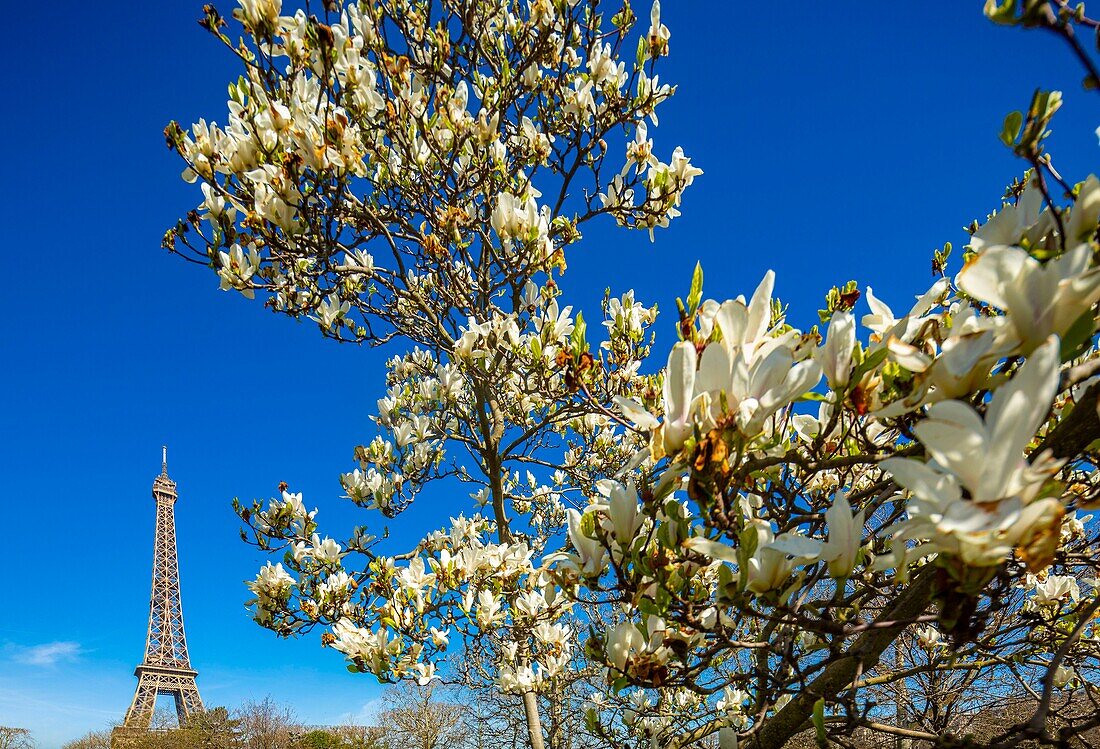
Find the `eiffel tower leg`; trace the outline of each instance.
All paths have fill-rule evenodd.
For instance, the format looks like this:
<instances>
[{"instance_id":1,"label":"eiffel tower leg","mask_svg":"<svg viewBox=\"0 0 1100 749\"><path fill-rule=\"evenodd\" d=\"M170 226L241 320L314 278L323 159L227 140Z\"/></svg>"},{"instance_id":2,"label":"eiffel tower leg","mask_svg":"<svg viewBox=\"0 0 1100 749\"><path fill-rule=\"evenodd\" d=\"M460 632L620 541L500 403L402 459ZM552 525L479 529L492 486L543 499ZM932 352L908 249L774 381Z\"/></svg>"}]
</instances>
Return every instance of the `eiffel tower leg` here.
<instances>
[{"instance_id":1,"label":"eiffel tower leg","mask_svg":"<svg viewBox=\"0 0 1100 749\"><path fill-rule=\"evenodd\" d=\"M155 708L158 691L158 685L159 679L152 673L142 673L139 678L139 682L131 705L124 721L124 726L133 728L148 729L151 724Z\"/></svg>"},{"instance_id":2,"label":"eiffel tower leg","mask_svg":"<svg viewBox=\"0 0 1100 749\"><path fill-rule=\"evenodd\" d=\"M193 716L203 711L203 705L194 678L182 680L177 695L177 711L180 716L181 724L187 721Z\"/></svg>"}]
</instances>

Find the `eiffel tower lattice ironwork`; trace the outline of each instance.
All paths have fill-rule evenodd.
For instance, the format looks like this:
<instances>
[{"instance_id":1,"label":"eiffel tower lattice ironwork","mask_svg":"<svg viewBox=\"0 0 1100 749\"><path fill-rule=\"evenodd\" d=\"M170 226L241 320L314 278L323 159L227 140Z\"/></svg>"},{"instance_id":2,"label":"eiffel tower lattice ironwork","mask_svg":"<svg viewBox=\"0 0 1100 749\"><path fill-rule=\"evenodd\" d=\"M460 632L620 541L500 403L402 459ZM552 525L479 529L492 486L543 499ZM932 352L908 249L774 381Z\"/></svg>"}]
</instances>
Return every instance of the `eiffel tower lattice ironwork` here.
<instances>
[{"instance_id":1,"label":"eiffel tower lattice ironwork","mask_svg":"<svg viewBox=\"0 0 1100 749\"><path fill-rule=\"evenodd\" d=\"M146 647L143 662L134 670L139 683L124 722L124 728L147 729L152 721L158 695L165 694L173 697L179 724L185 726L190 716L204 709L196 684L197 671L191 668L186 642L181 600L174 517L174 506L178 496L175 483L167 475L166 448L164 448L161 474L153 481L152 494L156 504L156 524L150 609Z\"/></svg>"}]
</instances>

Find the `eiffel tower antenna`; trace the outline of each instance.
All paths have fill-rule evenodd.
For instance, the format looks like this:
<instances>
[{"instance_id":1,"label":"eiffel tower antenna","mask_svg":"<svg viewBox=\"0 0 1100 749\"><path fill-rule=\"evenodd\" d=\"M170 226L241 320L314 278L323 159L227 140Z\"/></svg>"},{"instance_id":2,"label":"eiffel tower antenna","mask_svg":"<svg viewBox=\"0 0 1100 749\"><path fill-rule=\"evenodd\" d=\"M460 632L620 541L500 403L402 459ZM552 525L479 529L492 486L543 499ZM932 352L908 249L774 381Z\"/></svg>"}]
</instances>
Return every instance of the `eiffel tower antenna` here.
<instances>
[{"instance_id":1,"label":"eiffel tower antenna","mask_svg":"<svg viewBox=\"0 0 1100 749\"><path fill-rule=\"evenodd\" d=\"M144 658L134 671L139 683L121 731L149 729L159 694L173 696L180 726L184 726L192 715L202 711L203 707L196 683L197 672L191 668L185 637L181 600L174 517L174 506L178 496L175 483L167 475L167 446L162 446L162 473L153 480L152 493L156 507L156 524L149 620Z\"/></svg>"}]
</instances>

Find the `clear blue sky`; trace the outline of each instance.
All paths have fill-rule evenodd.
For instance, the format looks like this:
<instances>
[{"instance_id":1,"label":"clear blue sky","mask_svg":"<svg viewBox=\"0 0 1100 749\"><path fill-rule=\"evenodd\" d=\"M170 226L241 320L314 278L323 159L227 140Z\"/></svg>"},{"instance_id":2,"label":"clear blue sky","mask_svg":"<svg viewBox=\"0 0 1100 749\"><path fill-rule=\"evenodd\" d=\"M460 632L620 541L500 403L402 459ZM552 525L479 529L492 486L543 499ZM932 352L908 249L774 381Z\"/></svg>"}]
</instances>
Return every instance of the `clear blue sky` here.
<instances>
[{"instance_id":1,"label":"clear blue sky","mask_svg":"<svg viewBox=\"0 0 1100 749\"><path fill-rule=\"evenodd\" d=\"M173 1L114 8L94 3L15 4L7 9L6 68L0 134L5 160L0 238L6 268L0 302L0 476L3 482L3 581L0 597L0 724L31 727L45 749L119 718L129 703L144 642L153 524L150 484L159 469L159 447L169 443L170 470L182 491L177 516L188 637L206 703L232 705L268 694L294 705L302 720L323 724L370 712L379 690L369 677L349 676L336 653L320 650L315 639L283 643L251 623L241 604L262 557L239 542L230 499L271 495L282 479L305 492L327 528L343 532L357 516L339 500L338 474L349 468L352 447L372 436L368 417L381 389L384 353L323 342L313 326L273 316L236 294L220 293L214 275L170 257L159 248L163 230L199 200L197 189L178 180L180 166L164 147L161 130L167 120L225 119L224 84L235 75L227 56L195 23L202 3ZM1061 87L1068 99L1055 124L1056 163L1074 179L1096 169L1100 97L1079 91L1080 74L1056 39L991 26L975 2L879 4L872 11L828 12L819 3L788 3L781 14L759 5L718 13L714 3L665 2L673 54L660 77L681 85L653 134L663 156L679 143L706 172L689 192L681 219L655 242L605 226L592 230L571 256L566 288L592 319L605 285L658 303L667 316L686 287L696 258L704 260L709 294L724 297L751 291L767 267L777 268L777 293L792 304L793 323L808 328L825 288L855 276L898 309L929 279L930 250L948 240L963 243L962 225L995 207L1003 187L1021 168L995 138L1005 112L1026 106L1034 86ZM414 523L442 524L456 504L438 496L424 503ZM673 319L661 326L668 343Z\"/></svg>"}]
</instances>

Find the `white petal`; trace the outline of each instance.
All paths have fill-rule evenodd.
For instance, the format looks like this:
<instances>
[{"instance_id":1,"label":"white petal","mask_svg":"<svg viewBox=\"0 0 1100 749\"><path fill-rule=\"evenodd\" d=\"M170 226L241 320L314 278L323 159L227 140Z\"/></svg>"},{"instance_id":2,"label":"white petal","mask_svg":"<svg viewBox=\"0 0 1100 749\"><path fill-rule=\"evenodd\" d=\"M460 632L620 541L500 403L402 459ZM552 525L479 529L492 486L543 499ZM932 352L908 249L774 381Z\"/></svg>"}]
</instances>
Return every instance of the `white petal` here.
<instances>
[{"instance_id":1,"label":"white petal","mask_svg":"<svg viewBox=\"0 0 1100 749\"><path fill-rule=\"evenodd\" d=\"M747 334L745 339L752 341L761 338L767 331L771 318L771 301L775 276L774 271L769 269L756 289L748 306Z\"/></svg>"},{"instance_id":2,"label":"white petal","mask_svg":"<svg viewBox=\"0 0 1100 749\"><path fill-rule=\"evenodd\" d=\"M868 286L866 294L866 300L873 314L881 318L885 321L894 321L894 316L890 307L880 300L874 295L872 287Z\"/></svg>"},{"instance_id":3,"label":"white petal","mask_svg":"<svg viewBox=\"0 0 1100 749\"><path fill-rule=\"evenodd\" d=\"M1003 292L1004 287L1014 282L1028 262L1037 263L1025 251L1017 247L997 246L991 248L966 265L958 275L957 280L959 287L969 295L1003 310L1007 308L1007 302Z\"/></svg>"},{"instance_id":4,"label":"white petal","mask_svg":"<svg viewBox=\"0 0 1100 749\"><path fill-rule=\"evenodd\" d=\"M824 547L824 543L819 540L789 533L782 533L766 547L794 557L804 559L813 559L819 557Z\"/></svg>"},{"instance_id":5,"label":"white petal","mask_svg":"<svg viewBox=\"0 0 1100 749\"><path fill-rule=\"evenodd\" d=\"M721 305L715 316L715 321L722 333L723 341L730 347L741 344L745 341L748 318L748 310L742 302L735 300L728 300Z\"/></svg>"},{"instance_id":6,"label":"white petal","mask_svg":"<svg viewBox=\"0 0 1100 749\"><path fill-rule=\"evenodd\" d=\"M887 472L903 487L919 498L935 501L951 501L961 497L960 488L951 477L938 472L919 460L900 458L890 458L878 464Z\"/></svg>"},{"instance_id":7,"label":"white petal","mask_svg":"<svg viewBox=\"0 0 1100 749\"><path fill-rule=\"evenodd\" d=\"M833 314L827 332L827 339L822 351L822 364L829 386L835 390L843 389L847 385L850 378L853 353L856 341L855 321L853 315L847 311Z\"/></svg>"},{"instance_id":8,"label":"white petal","mask_svg":"<svg viewBox=\"0 0 1100 749\"><path fill-rule=\"evenodd\" d=\"M675 345L670 353L665 378L663 390L665 405L665 433L666 449L672 451L679 450L690 431L690 407L695 384L697 356L694 344L690 342L680 342Z\"/></svg>"},{"instance_id":9,"label":"white petal","mask_svg":"<svg viewBox=\"0 0 1100 749\"><path fill-rule=\"evenodd\" d=\"M695 536L685 540L683 546L712 559L736 564L738 561L737 551L731 546L699 536Z\"/></svg>"},{"instance_id":10,"label":"white petal","mask_svg":"<svg viewBox=\"0 0 1100 749\"><path fill-rule=\"evenodd\" d=\"M897 338L891 337L887 343L887 348L892 359L898 364L911 372L918 373L924 372L932 362L932 358L915 347L903 342Z\"/></svg>"},{"instance_id":11,"label":"white petal","mask_svg":"<svg viewBox=\"0 0 1100 749\"><path fill-rule=\"evenodd\" d=\"M914 306L909 313L909 317L920 317L927 313L938 300L942 297L949 287L949 281L945 278L939 278L925 294L918 298Z\"/></svg>"},{"instance_id":12,"label":"white petal","mask_svg":"<svg viewBox=\"0 0 1100 749\"><path fill-rule=\"evenodd\" d=\"M986 461L985 477L987 482L999 477L1006 481L1009 473L1021 462L1023 451L1047 416L1058 386L1059 354L1059 339L1052 335L1044 344L1035 350L1011 380L995 392L987 412L985 421L990 443Z\"/></svg>"},{"instance_id":13,"label":"white petal","mask_svg":"<svg viewBox=\"0 0 1100 749\"><path fill-rule=\"evenodd\" d=\"M648 430L655 428L659 424L659 420L647 411L642 405L632 398L627 398L620 396L615 396L614 401L619 408L623 415L641 429Z\"/></svg>"},{"instance_id":14,"label":"white petal","mask_svg":"<svg viewBox=\"0 0 1100 749\"><path fill-rule=\"evenodd\" d=\"M1070 220L1066 227L1067 243L1070 247L1081 242L1087 242L1095 232L1100 215L1100 183L1094 175L1090 175L1081 186L1077 199L1071 212Z\"/></svg>"}]
</instances>

